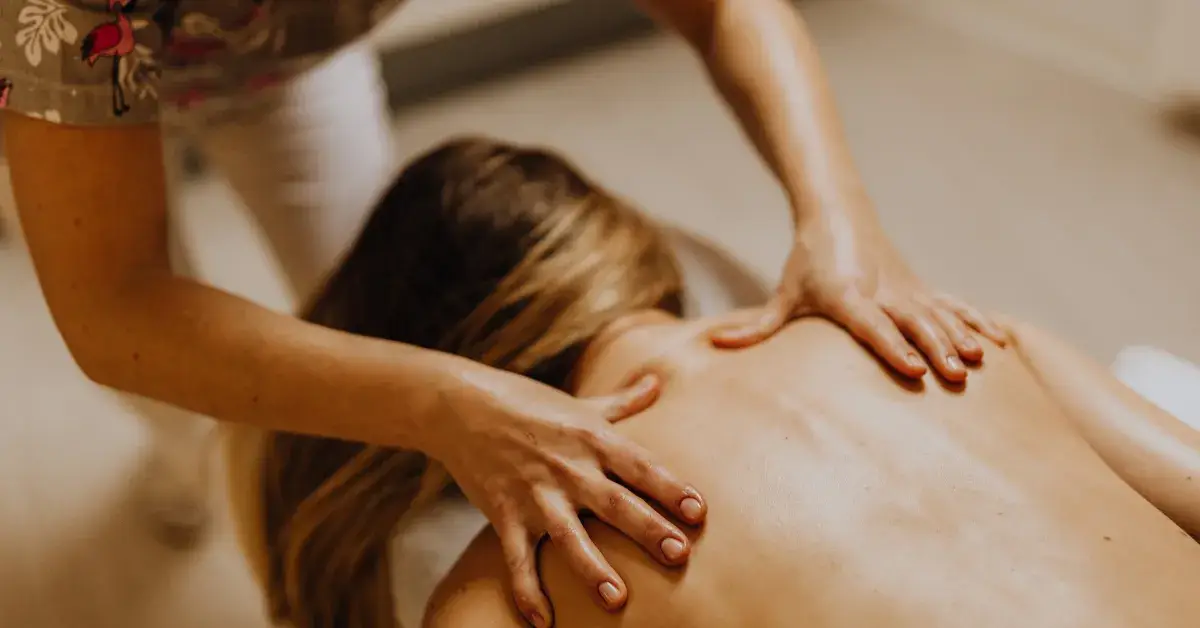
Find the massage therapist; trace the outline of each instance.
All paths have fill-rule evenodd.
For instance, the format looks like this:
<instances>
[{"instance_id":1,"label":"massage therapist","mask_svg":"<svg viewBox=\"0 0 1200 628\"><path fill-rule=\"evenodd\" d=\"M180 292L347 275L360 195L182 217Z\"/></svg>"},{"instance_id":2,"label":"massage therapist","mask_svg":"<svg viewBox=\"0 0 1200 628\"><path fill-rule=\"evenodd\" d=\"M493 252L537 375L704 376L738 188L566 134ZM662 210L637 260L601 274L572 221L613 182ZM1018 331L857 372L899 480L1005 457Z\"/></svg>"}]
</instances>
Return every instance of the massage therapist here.
<instances>
[{"instance_id":1,"label":"massage therapist","mask_svg":"<svg viewBox=\"0 0 1200 628\"><path fill-rule=\"evenodd\" d=\"M607 426L654 403L658 383L649 377L614 397L581 400L521 377L430 350L341 333L277 313L189 278L185 260L168 260L169 215L162 145L163 128L188 134L241 197L260 225L296 296L310 294L353 238L372 203L394 174L389 117L374 52L362 41L373 25L404 4L399 0L0 0L0 102L6 106L3 126L18 214L46 301L71 355L89 379L127 393L149 415L189 411L231 422L418 450L442 462L474 504L490 518L504 544L519 609L534 625L549 625L552 615L536 575L534 547L549 532L576 572L610 609L622 607L629 593L580 526L578 510L597 511L667 565L687 561L687 536L634 493L656 502L687 524L701 524L707 507L701 495ZM895 257L853 163L812 42L794 9L783 0L639 0L642 7L691 46L789 198L795 230L792 249L775 298L753 316L712 334L718 346L743 347L765 339L796 315L823 315L843 325L904 376L920 377L929 365L949 381L966 378L963 362L982 356L971 329L1003 339L972 307L930 291Z\"/></svg>"}]
</instances>

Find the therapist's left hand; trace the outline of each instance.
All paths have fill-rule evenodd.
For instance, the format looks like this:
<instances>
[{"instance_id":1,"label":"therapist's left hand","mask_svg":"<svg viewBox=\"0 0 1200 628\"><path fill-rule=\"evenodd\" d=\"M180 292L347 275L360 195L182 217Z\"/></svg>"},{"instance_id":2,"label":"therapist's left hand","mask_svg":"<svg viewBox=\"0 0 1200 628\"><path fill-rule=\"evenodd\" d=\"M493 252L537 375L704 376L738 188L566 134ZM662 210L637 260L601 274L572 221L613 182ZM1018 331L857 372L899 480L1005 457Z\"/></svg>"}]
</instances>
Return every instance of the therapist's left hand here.
<instances>
[{"instance_id":1,"label":"therapist's left hand","mask_svg":"<svg viewBox=\"0 0 1200 628\"><path fill-rule=\"evenodd\" d=\"M968 377L964 362L979 362L984 350L974 336L976 331L1002 346L1007 342L1002 330L979 311L958 299L928 290L882 235L868 236L845 225L798 229L777 293L765 307L739 314L737 320L722 323L711 333L714 345L732 349L750 346L771 337L789 321L800 316L820 315L839 323L898 372L914 379L927 373L926 361L945 379L959 383Z\"/></svg>"}]
</instances>

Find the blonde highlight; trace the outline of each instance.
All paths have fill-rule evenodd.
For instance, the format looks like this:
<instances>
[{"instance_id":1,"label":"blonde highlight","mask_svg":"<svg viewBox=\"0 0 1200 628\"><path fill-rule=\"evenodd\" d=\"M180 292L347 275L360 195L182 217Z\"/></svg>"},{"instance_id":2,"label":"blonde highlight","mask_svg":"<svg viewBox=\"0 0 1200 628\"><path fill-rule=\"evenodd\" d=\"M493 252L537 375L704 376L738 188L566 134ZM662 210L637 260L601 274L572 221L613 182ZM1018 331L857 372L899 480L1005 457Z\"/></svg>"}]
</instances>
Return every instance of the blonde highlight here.
<instances>
[{"instance_id":1,"label":"blonde highlight","mask_svg":"<svg viewBox=\"0 0 1200 628\"><path fill-rule=\"evenodd\" d=\"M581 349L609 323L629 312L656 307L679 313L682 301L680 272L658 229L647 218L587 180L557 155L480 138L468 138L446 144L409 164L379 204L343 264L306 310L306 319L325 326L454 353L485 364L524 374L564 390ZM259 558L271 617L294 628L396 628L392 579L387 548L394 530L407 514L440 496L452 483L444 468L419 453L286 433L270 433L265 440L261 470L263 507L260 547L247 550Z\"/></svg>"}]
</instances>

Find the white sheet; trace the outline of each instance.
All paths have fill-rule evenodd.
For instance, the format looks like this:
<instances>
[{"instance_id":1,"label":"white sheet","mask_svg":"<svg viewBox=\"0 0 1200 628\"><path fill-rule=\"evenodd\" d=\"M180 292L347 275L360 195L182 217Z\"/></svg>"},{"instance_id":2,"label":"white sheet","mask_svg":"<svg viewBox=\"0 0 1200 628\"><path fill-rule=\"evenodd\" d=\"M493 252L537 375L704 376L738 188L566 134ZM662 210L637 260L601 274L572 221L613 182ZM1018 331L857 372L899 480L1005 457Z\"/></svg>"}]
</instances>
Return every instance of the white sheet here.
<instances>
[{"instance_id":1,"label":"white sheet","mask_svg":"<svg viewBox=\"0 0 1200 628\"><path fill-rule=\"evenodd\" d=\"M1112 366L1112 371L1117 378L1153 403L1200 431L1200 366L1157 348L1141 346L1122 349Z\"/></svg>"},{"instance_id":2,"label":"white sheet","mask_svg":"<svg viewBox=\"0 0 1200 628\"><path fill-rule=\"evenodd\" d=\"M434 590L472 540L487 524L486 519L465 500L447 498L412 516L398 531L391 548L395 576L393 586L398 620L403 628L419 628L425 607ZM762 281L744 266L712 244L678 230L671 230L670 238L680 260L688 293L685 309L689 316L712 315L764 302L769 294Z\"/></svg>"}]
</instances>

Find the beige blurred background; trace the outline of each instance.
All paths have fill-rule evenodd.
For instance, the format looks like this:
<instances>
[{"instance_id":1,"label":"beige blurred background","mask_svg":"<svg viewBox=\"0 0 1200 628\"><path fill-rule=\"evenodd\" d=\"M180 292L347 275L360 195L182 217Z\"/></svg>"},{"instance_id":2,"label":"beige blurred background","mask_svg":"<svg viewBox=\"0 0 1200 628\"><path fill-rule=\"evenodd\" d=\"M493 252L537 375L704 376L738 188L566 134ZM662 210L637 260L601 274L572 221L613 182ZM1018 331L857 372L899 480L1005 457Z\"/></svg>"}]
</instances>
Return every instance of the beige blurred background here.
<instances>
[{"instance_id":1,"label":"beige blurred background","mask_svg":"<svg viewBox=\"0 0 1200 628\"><path fill-rule=\"evenodd\" d=\"M812 0L799 3L823 51L854 147L886 227L928 281L986 306L1033 319L1061 333L1106 362L1127 345L1152 344L1200 362L1200 145L1165 130L1157 103L1200 88L1200 53L1192 30L1181 29L1196 5L1190 0ZM678 41L645 32L627 6L574 0L417 0L376 35L399 106L395 129L406 157L453 133L479 132L556 147L642 207L723 245L773 282L787 250L783 197L711 91L697 63ZM0 625L30 628L255 628L264 627L260 601L224 524L201 552L180 554L155 546L128 507L127 484L141 440L140 425L76 372L42 304L22 242L9 220L9 234L0 249ZM223 184L198 172L177 191L186 230L206 275L218 284L281 309L287 302L259 241ZM0 213L12 213L6 176L0 176ZM521 36L535 26L553 37ZM480 56L506 62L479 65Z\"/></svg>"}]
</instances>

